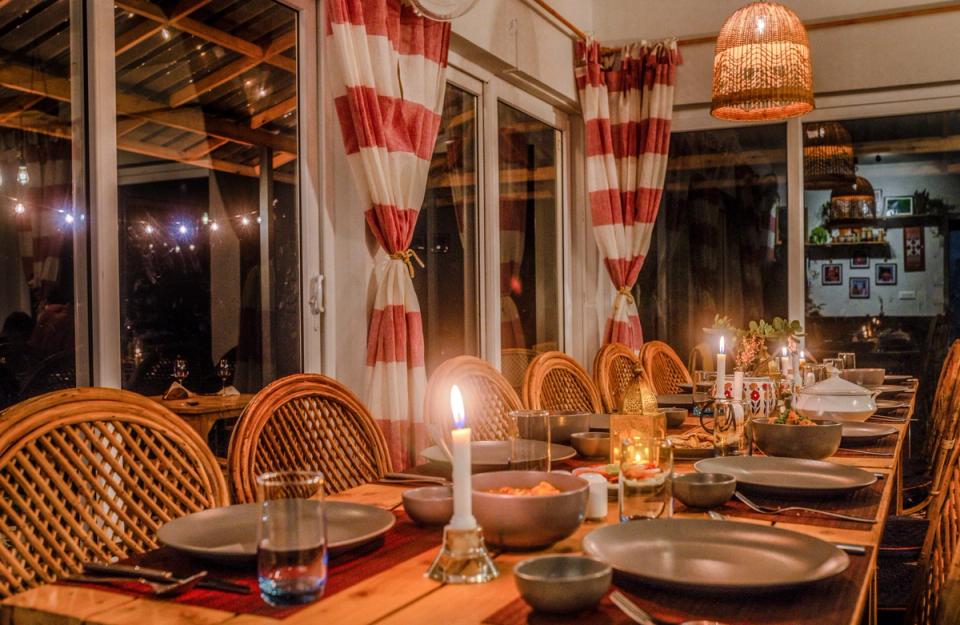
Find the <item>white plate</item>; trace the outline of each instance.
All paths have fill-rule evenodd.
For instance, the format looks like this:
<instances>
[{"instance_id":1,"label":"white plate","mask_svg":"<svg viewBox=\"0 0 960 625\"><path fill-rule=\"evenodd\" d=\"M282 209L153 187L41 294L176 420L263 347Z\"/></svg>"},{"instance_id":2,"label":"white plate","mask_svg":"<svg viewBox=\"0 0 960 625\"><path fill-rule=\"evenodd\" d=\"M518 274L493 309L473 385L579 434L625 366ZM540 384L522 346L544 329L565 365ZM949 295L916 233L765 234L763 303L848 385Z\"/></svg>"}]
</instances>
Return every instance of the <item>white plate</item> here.
<instances>
[{"instance_id":1,"label":"white plate","mask_svg":"<svg viewBox=\"0 0 960 625\"><path fill-rule=\"evenodd\" d=\"M508 467L510 460L510 441L471 441L471 459L474 470L487 471L503 470ZM542 459L546 457L546 443L541 441L525 441L524 451L529 453L529 457L524 456L520 462ZM576 457L576 452L572 447L558 444L551 444L550 449L552 463ZM439 447L434 446L424 449L420 455L428 461L449 464L448 460Z\"/></svg>"}]
</instances>

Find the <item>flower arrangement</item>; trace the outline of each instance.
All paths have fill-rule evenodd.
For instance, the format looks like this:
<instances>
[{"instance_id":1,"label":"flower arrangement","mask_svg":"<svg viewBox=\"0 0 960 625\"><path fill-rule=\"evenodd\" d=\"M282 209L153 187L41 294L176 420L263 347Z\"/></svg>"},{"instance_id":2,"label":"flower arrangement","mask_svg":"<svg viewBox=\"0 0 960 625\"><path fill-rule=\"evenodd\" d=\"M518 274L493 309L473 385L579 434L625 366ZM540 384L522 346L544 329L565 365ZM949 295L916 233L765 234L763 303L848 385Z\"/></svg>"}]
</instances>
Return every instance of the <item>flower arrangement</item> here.
<instances>
[{"instance_id":1,"label":"flower arrangement","mask_svg":"<svg viewBox=\"0 0 960 625\"><path fill-rule=\"evenodd\" d=\"M720 332L736 333L736 340L734 356L735 367L749 375L765 375L769 372L772 359L768 345L769 341L786 340L789 350L793 353L797 348L797 338L803 335L802 324L798 321L775 317L769 323L764 320L751 320L746 329L740 329L734 326L729 317L716 315L714 322L713 329Z\"/></svg>"}]
</instances>

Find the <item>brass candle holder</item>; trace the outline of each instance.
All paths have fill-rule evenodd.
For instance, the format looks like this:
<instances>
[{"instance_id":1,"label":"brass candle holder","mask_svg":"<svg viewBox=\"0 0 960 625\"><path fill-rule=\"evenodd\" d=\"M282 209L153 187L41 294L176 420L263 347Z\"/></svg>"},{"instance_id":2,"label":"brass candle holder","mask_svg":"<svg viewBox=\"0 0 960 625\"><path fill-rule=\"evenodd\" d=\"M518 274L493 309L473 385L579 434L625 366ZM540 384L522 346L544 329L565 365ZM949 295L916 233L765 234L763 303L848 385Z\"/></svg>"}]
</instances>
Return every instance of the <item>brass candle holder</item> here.
<instances>
[{"instance_id":1,"label":"brass candle holder","mask_svg":"<svg viewBox=\"0 0 960 625\"><path fill-rule=\"evenodd\" d=\"M469 529L459 529L448 525L444 527L443 542L440 550L426 574L429 578L440 582L454 584L470 584L487 582L499 577L499 572L485 545L481 528L477 526Z\"/></svg>"}]
</instances>

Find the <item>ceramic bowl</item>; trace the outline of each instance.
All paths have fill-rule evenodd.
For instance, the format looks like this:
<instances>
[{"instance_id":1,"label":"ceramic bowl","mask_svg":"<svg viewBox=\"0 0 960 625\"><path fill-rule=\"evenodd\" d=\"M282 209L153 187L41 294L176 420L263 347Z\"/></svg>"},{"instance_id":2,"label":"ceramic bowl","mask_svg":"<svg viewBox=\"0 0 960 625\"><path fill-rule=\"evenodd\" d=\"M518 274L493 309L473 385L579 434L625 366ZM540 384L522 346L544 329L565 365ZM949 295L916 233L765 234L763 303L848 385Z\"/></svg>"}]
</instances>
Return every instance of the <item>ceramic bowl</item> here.
<instances>
[{"instance_id":1,"label":"ceramic bowl","mask_svg":"<svg viewBox=\"0 0 960 625\"><path fill-rule=\"evenodd\" d=\"M581 611L596 606L609 589L612 581L612 570L610 566L597 560L582 556L551 555L533 558L518 563L514 568L514 575L521 597L537 611L551 613L569 613Z\"/></svg>"},{"instance_id":2,"label":"ceramic bowl","mask_svg":"<svg viewBox=\"0 0 960 625\"><path fill-rule=\"evenodd\" d=\"M444 525L448 523L453 513L453 503L452 486L430 486L406 490L402 493L403 507L410 518L421 525Z\"/></svg>"},{"instance_id":3,"label":"ceramic bowl","mask_svg":"<svg viewBox=\"0 0 960 625\"><path fill-rule=\"evenodd\" d=\"M666 427L669 429L677 428L683 425L684 422L688 415L688 411L683 408L663 408L662 410L666 417Z\"/></svg>"},{"instance_id":4,"label":"ceramic bowl","mask_svg":"<svg viewBox=\"0 0 960 625\"><path fill-rule=\"evenodd\" d=\"M846 369L840 372L840 377L855 384L866 387L883 386L886 373L884 368L855 368L853 369Z\"/></svg>"},{"instance_id":5,"label":"ceramic bowl","mask_svg":"<svg viewBox=\"0 0 960 625\"><path fill-rule=\"evenodd\" d=\"M585 516L589 483L581 478L563 473L532 471L500 471L472 475L473 497L473 513L482 529L487 543L505 548L522 550L548 546L571 535L581 524ZM517 488L531 488L543 481L547 481L562 492L551 495L530 496L493 493L488 491L507 486Z\"/></svg>"},{"instance_id":6,"label":"ceramic bowl","mask_svg":"<svg viewBox=\"0 0 960 625\"><path fill-rule=\"evenodd\" d=\"M841 378L835 372L830 378L803 388L797 394L796 411L809 419L823 419L841 421L864 421L877 411L876 400L877 393Z\"/></svg>"},{"instance_id":7,"label":"ceramic bowl","mask_svg":"<svg viewBox=\"0 0 960 625\"><path fill-rule=\"evenodd\" d=\"M674 476L672 481L673 495L685 505L694 508L708 509L721 506L732 497L736 488L736 479L731 475L719 473L689 473Z\"/></svg>"},{"instance_id":8,"label":"ceramic bowl","mask_svg":"<svg viewBox=\"0 0 960 625\"><path fill-rule=\"evenodd\" d=\"M570 442L572 435L575 433L588 431L590 428L591 413L576 411L550 411L550 435L552 443L566 444Z\"/></svg>"},{"instance_id":9,"label":"ceramic bowl","mask_svg":"<svg viewBox=\"0 0 960 625\"><path fill-rule=\"evenodd\" d=\"M609 457L610 453L610 437L608 433L604 432L580 432L572 435L571 440L571 446L583 457L590 458Z\"/></svg>"},{"instance_id":10,"label":"ceramic bowl","mask_svg":"<svg viewBox=\"0 0 960 625\"><path fill-rule=\"evenodd\" d=\"M775 456L816 460L823 460L835 454L840 447L843 427L841 422L830 420L814 420L817 426L805 426L769 423L763 418L751 421L752 437L754 442L761 451L770 456Z\"/></svg>"}]
</instances>

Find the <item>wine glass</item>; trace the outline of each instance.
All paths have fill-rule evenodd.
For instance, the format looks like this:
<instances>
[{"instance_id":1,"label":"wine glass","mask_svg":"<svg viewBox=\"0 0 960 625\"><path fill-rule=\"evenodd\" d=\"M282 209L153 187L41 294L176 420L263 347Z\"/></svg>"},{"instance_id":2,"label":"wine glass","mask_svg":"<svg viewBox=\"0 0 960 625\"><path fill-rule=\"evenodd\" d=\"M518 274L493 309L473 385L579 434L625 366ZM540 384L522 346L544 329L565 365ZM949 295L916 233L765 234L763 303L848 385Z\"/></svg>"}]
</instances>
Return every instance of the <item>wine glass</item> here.
<instances>
[{"instance_id":1,"label":"wine glass","mask_svg":"<svg viewBox=\"0 0 960 625\"><path fill-rule=\"evenodd\" d=\"M186 359L179 356L177 356L174 362L173 375L176 381L182 385L185 380L189 375L188 363Z\"/></svg>"},{"instance_id":2,"label":"wine glass","mask_svg":"<svg viewBox=\"0 0 960 625\"><path fill-rule=\"evenodd\" d=\"M224 394L227 381L233 376L233 364L226 358L221 358L218 363L217 368L217 374L221 382L221 394Z\"/></svg>"}]
</instances>

